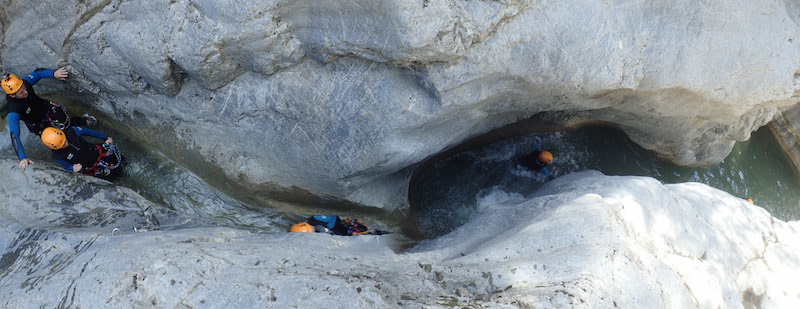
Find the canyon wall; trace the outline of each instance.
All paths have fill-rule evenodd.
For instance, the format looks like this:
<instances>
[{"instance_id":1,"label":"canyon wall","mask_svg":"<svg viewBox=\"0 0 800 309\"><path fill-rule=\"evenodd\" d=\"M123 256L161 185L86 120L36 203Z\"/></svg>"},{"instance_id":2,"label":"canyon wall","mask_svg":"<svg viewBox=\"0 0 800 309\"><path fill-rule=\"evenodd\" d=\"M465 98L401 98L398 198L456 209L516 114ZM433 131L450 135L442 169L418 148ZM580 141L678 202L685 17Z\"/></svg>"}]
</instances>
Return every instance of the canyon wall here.
<instances>
[{"instance_id":1,"label":"canyon wall","mask_svg":"<svg viewBox=\"0 0 800 309\"><path fill-rule=\"evenodd\" d=\"M35 2L7 1L1 16L3 39L0 61L5 69L22 76L36 68L66 66L72 75L67 82L45 81L36 86L41 92L64 95L99 111L137 140L246 195L293 200L315 197L390 209L404 209L408 175L416 164L467 139L531 117L568 125L598 120L621 128L638 144L682 165L710 165L726 157L735 141L746 140L751 132L769 122L780 108L797 103L799 56L797 16L800 10L792 1L772 0L766 2L730 1L654 3L650 1L575 1L555 3L539 1L367 1L327 2L295 0L244 3L232 1L183 0L155 3L144 1L62 1Z\"/></svg>"},{"instance_id":2,"label":"canyon wall","mask_svg":"<svg viewBox=\"0 0 800 309\"><path fill-rule=\"evenodd\" d=\"M240 228L186 224L181 216L150 204L135 192L88 177L78 177L37 164L22 172L13 160L0 160L0 170L8 179L0 184L0 227L4 231L0 243L5 250L0 261L0 305L9 308L95 307L122 308L140 307L277 308L411 308L487 307L492 308L634 307L659 308L790 308L800 306L800 288L795 282L800 273L800 222L784 222L771 217L764 209L706 185L694 183L664 185L650 177L608 176L592 171L571 174L554 180L527 197L503 201L485 208L476 218L448 235L427 241L406 252L399 252L409 243L397 234L344 237L317 233L258 233Z\"/></svg>"}]
</instances>

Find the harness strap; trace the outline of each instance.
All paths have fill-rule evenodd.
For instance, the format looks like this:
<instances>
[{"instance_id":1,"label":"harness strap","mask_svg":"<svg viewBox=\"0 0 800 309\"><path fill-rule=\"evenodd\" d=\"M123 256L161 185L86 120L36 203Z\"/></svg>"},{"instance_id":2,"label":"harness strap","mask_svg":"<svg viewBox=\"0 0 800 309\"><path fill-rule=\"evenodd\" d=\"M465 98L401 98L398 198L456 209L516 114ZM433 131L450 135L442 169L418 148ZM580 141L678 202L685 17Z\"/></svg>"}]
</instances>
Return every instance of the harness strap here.
<instances>
[{"instance_id":1,"label":"harness strap","mask_svg":"<svg viewBox=\"0 0 800 309\"><path fill-rule=\"evenodd\" d=\"M94 164L90 167L86 169L88 173L87 174L91 176L95 176L99 171L100 163L101 162L103 157L105 157L104 154L103 150L104 150L101 146L97 145L95 145L98 151L98 157Z\"/></svg>"},{"instance_id":2,"label":"harness strap","mask_svg":"<svg viewBox=\"0 0 800 309\"><path fill-rule=\"evenodd\" d=\"M112 170L123 165L123 161L122 156L118 149L115 145L111 144L105 144L101 145L95 145L98 150L98 159L94 164L91 169L94 174L108 174L110 170ZM116 160L116 163L111 163L103 159L105 159L113 156Z\"/></svg>"},{"instance_id":3,"label":"harness strap","mask_svg":"<svg viewBox=\"0 0 800 309\"><path fill-rule=\"evenodd\" d=\"M53 102L49 102L51 105L49 109L41 123L44 127L51 126L56 127L62 130L69 127L71 120L71 116L67 110L61 105L57 103ZM58 113L63 113L64 117L63 122L55 117Z\"/></svg>"}]
</instances>

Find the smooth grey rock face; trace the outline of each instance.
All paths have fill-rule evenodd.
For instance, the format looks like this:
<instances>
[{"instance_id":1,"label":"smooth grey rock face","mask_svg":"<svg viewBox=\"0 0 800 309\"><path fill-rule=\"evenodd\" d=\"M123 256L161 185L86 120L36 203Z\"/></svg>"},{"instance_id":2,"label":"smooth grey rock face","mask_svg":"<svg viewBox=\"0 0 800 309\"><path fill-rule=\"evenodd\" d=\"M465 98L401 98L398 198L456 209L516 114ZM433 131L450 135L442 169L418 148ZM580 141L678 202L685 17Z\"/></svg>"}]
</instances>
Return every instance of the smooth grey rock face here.
<instances>
[{"instance_id":1,"label":"smooth grey rock face","mask_svg":"<svg viewBox=\"0 0 800 309\"><path fill-rule=\"evenodd\" d=\"M4 254L0 264L0 303L8 308L73 307L173 307L302 308L324 306L335 308L477 307L500 308L538 307L645 307L649 308L724 307L790 308L800 306L800 288L795 284L800 268L800 225L771 218L763 209L723 192L698 183L663 185L652 178L608 176L593 171L567 175L552 182L526 199L510 200L488 207L475 219L450 234L424 243L408 252L397 253L399 239L392 235L348 237L301 233L267 234L222 227L176 228L162 225L133 233L128 222L108 213L118 211L132 218L142 211L130 202L141 199L135 193L67 173L38 168L17 172L14 161L6 160L0 166L18 182L2 184L1 197L14 203L3 206ZM41 229L39 217L50 217L52 201L63 199L78 214L87 212L107 223L99 225L95 219L69 226ZM50 186L49 181L70 182L95 188L90 195L66 186ZM17 203L18 192L28 193L27 206ZM27 215L13 219L11 207L18 207ZM47 195L34 193L49 188ZM95 196L117 196L95 200Z\"/></svg>"},{"instance_id":2,"label":"smooth grey rock face","mask_svg":"<svg viewBox=\"0 0 800 309\"><path fill-rule=\"evenodd\" d=\"M499 26L521 12L528 5L523 1L357 1L320 3L314 0L291 1L280 11L292 30L304 44L312 58L322 61L332 61L339 57L354 56L376 62L388 62L398 65L413 66L456 62L474 45L491 36Z\"/></svg>"},{"instance_id":3,"label":"smooth grey rock face","mask_svg":"<svg viewBox=\"0 0 800 309\"><path fill-rule=\"evenodd\" d=\"M798 102L796 74L800 66L796 4L775 0L758 3L735 1L653 3L648 1L553 3L521 1L356 1L319 3L315 1L262 1L246 4L230 1L177 1L173 2L117 1L70 1L9 4L2 20L5 41L0 58L7 69L20 73L37 67L67 64L73 77L49 90L67 93L120 121L143 141L168 153L191 153L203 159L193 170L218 169L228 184L248 192L291 191L293 187L315 195L393 209L402 208L406 169L434 154L473 137L534 115L569 126L589 121L603 121L624 129L634 141L686 166L717 163L727 155L735 141L747 139L751 131L767 123L779 108ZM48 15L47 22L29 23Z\"/></svg>"},{"instance_id":4,"label":"smooth grey rock face","mask_svg":"<svg viewBox=\"0 0 800 309\"><path fill-rule=\"evenodd\" d=\"M88 229L110 230L109 226L123 224L127 230L135 227L146 228L152 224L149 220L147 211L151 211L155 214L160 212L153 204L130 189L118 186L98 178L78 176L48 163L40 162L25 170L19 170L16 159L3 158L0 162L0 167L4 180L0 185L3 195L2 212L5 220L13 225L21 225L29 228L50 230L67 229L74 227L84 227Z\"/></svg>"},{"instance_id":5,"label":"smooth grey rock face","mask_svg":"<svg viewBox=\"0 0 800 309\"><path fill-rule=\"evenodd\" d=\"M769 126L772 133L775 134L777 140L782 146L790 160L791 160L796 168L800 169L800 105L795 105L794 107L786 109L781 112L777 113L775 117Z\"/></svg>"},{"instance_id":6,"label":"smooth grey rock face","mask_svg":"<svg viewBox=\"0 0 800 309\"><path fill-rule=\"evenodd\" d=\"M3 67L22 76L37 67L67 66L72 75L67 83L42 81L40 93L64 93L101 111L127 128L128 134L208 177L219 177L249 193L278 188L298 188L322 196L386 208L403 208L408 175L416 163L474 136L532 116L569 125L586 121L606 121L622 128L638 143L682 164L712 164L725 156L734 142L771 119L778 108L798 102L798 5L792 1L682 1L667 3L636 1L548 3L529 1L358 1L317 3L312 1L110 1L11 1L0 15L3 42L0 57ZM0 300L8 308L71 307L309 307L323 305L355 307L559 307L578 306L670 308L675 307L799 307L797 279L800 266L797 222L784 223L728 194L699 184L662 185L650 178L576 174L557 179L529 199L496 205L457 231L401 254L392 236L338 237L323 235L256 234L239 229L197 227L183 230L177 215L155 207L133 191L38 165L21 172L12 158L0 163L4 255L0 260Z\"/></svg>"}]
</instances>

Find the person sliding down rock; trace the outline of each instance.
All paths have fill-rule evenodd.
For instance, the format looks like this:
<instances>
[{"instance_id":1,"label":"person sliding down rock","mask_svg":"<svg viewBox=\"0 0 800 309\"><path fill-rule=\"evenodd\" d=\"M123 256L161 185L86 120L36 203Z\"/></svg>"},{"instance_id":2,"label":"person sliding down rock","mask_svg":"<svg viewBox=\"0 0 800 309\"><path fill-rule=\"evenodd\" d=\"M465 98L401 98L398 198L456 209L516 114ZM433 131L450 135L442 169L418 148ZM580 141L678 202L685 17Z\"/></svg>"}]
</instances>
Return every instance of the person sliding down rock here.
<instances>
[{"instance_id":1,"label":"person sliding down rock","mask_svg":"<svg viewBox=\"0 0 800 309\"><path fill-rule=\"evenodd\" d=\"M526 169L537 171L548 178L549 181L556 178L554 174L547 169L547 166L553 161L554 157L552 153L548 151L542 149L540 145L537 145L534 151L520 157L515 158L516 163Z\"/></svg>"},{"instance_id":2,"label":"person sliding down rock","mask_svg":"<svg viewBox=\"0 0 800 309\"><path fill-rule=\"evenodd\" d=\"M33 87L41 78L56 78L65 81L69 74L63 67L55 71L41 68L36 70L26 77L20 78L13 74L5 73L0 84L6 94L6 100L8 104L8 114L7 119L12 144L19 159L19 167L23 169L34 162L26 157L20 135L20 120L24 121L30 132L39 136L46 127L55 127L64 129L72 125L79 126L90 126L96 123L96 118L85 113L82 117L71 117L66 109L61 105L43 99L36 95Z\"/></svg>"},{"instance_id":3,"label":"person sliding down rock","mask_svg":"<svg viewBox=\"0 0 800 309\"><path fill-rule=\"evenodd\" d=\"M62 130L57 128L48 127L41 133L41 139L44 144L51 149L53 159L68 170L75 172L81 172L88 175L110 180L119 177L122 173L122 167L125 163L124 159L118 149L113 144L113 139L102 133L90 129L78 127L72 127ZM88 136L106 140L104 144L92 144L81 137Z\"/></svg>"},{"instance_id":4,"label":"person sliding down rock","mask_svg":"<svg viewBox=\"0 0 800 309\"><path fill-rule=\"evenodd\" d=\"M313 232L326 233L334 235L346 236L363 235L369 235L367 234L378 235L387 234L387 232L379 230L370 230L360 219L348 218L343 220L338 216L333 216L315 215L310 217L307 221L296 224L290 228L290 232Z\"/></svg>"}]
</instances>

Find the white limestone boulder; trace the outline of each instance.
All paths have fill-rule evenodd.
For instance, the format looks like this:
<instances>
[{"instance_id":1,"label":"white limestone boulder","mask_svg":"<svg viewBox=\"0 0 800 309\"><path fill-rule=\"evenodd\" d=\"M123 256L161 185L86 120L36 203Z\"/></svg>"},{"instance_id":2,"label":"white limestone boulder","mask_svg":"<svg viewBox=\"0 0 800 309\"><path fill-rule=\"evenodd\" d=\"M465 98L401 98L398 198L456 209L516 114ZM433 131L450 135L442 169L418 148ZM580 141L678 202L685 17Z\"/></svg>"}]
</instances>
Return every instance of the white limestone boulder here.
<instances>
[{"instance_id":1,"label":"white limestone boulder","mask_svg":"<svg viewBox=\"0 0 800 309\"><path fill-rule=\"evenodd\" d=\"M402 241L397 235L344 237L321 234L258 234L230 228L191 228L119 234L88 232L78 228L58 230L62 236L47 239L49 249L33 252L23 249L31 244L23 241L6 244L7 252L0 277L2 302L5 307L30 308L62 306L88 307L100 304L106 307L259 307L400 308L409 307L440 308L478 306L497 308L629 307L666 308L790 308L800 305L800 288L795 283L800 271L800 227L797 222L784 222L770 217L765 210L716 189L697 183L664 185L648 177L613 177L594 172L583 172L558 178L525 201L510 201L486 208L485 212L452 233L424 243L407 252L397 253ZM59 256L60 261L55 267L36 267ZM23 269L26 261L41 261ZM33 300L30 293L41 295Z\"/></svg>"},{"instance_id":2,"label":"white limestone boulder","mask_svg":"<svg viewBox=\"0 0 800 309\"><path fill-rule=\"evenodd\" d=\"M788 0L655 3L651 1L586 1L547 3L528 1L262 1L243 4L235 1L178 0L155 4L145 1L63 1L9 3L1 20L5 43L0 50L0 60L6 69L22 75L40 66L67 65L73 77L66 83L43 82L41 90L62 93L98 109L127 128L129 134L200 172L212 170L226 185L256 196L266 192L291 200L308 199L308 195L391 209L405 208L406 181L412 165L473 137L530 117L568 126L596 120L622 128L637 143L683 165L706 165L722 161L736 140L746 140L752 131L770 121L779 108L797 103L799 59L797 3Z\"/></svg>"}]
</instances>

